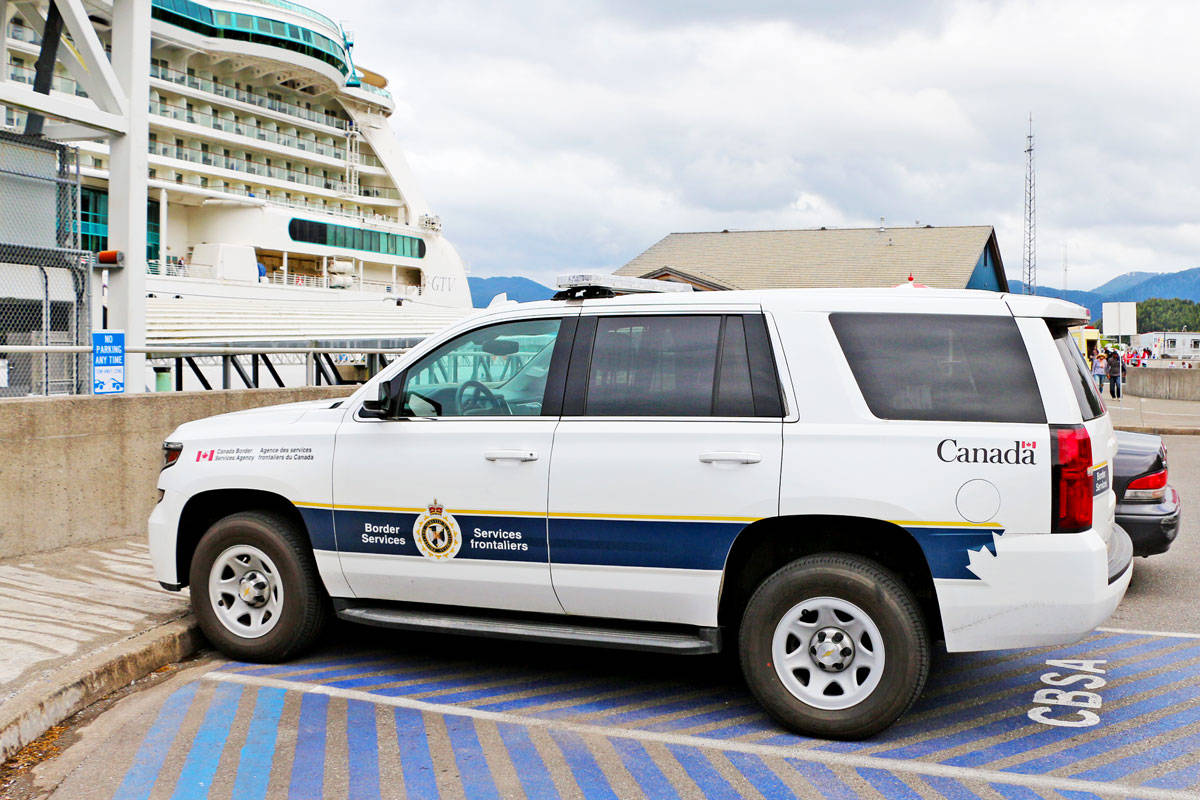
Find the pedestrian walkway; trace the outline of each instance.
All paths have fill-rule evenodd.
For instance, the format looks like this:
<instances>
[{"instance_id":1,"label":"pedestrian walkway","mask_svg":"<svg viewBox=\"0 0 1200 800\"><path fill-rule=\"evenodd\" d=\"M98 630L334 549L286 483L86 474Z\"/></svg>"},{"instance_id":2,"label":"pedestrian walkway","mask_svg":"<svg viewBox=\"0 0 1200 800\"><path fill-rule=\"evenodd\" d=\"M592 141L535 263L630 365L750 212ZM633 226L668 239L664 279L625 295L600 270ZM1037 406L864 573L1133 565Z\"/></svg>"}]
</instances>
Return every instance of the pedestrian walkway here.
<instances>
[{"instance_id":1,"label":"pedestrian walkway","mask_svg":"<svg viewBox=\"0 0 1200 800\"><path fill-rule=\"evenodd\" d=\"M1105 392L1104 401L1113 421L1114 426L1120 429L1146 429L1146 432L1200 434L1200 402L1137 397L1127 394L1118 400L1112 398Z\"/></svg>"},{"instance_id":2,"label":"pedestrian walkway","mask_svg":"<svg viewBox=\"0 0 1200 800\"><path fill-rule=\"evenodd\" d=\"M196 638L188 616L188 594L165 592L153 577L147 546L139 541L114 540L92 546L66 549L0 561L0 756L6 758L49 727L101 696L155 668L187 654L179 649L180 640Z\"/></svg>"}]
</instances>

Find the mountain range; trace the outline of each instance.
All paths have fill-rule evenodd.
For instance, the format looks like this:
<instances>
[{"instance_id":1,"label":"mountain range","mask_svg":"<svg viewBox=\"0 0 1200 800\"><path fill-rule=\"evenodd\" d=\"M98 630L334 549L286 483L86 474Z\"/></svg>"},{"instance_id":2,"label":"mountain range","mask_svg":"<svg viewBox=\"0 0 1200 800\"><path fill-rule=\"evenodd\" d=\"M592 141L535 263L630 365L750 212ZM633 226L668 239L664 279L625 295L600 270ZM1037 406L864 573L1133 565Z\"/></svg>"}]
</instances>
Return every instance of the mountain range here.
<instances>
[{"instance_id":1,"label":"mountain range","mask_svg":"<svg viewBox=\"0 0 1200 800\"><path fill-rule=\"evenodd\" d=\"M1103 302L1147 300L1153 298L1176 298L1200 302L1200 268L1193 268L1169 273L1137 272L1125 273L1091 290L1064 290L1048 286L1038 286L1035 294L1066 299L1089 308L1093 319L1101 319ZM527 278L515 276L503 277L469 277L473 306L484 307L498 294L505 293L509 299L524 302L548 299L554 294L554 290ZM1011 280L1009 289L1015 293L1024 292L1022 281Z\"/></svg>"},{"instance_id":2,"label":"mountain range","mask_svg":"<svg viewBox=\"0 0 1200 800\"><path fill-rule=\"evenodd\" d=\"M1038 286L1034 294L1065 299L1087 307L1091 311L1094 321L1102 318L1102 303L1120 301L1142 301L1154 298L1175 298L1200 302L1200 267L1169 273L1135 272L1125 273L1091 290L1064 290L1046 286ZM1015 293L1024 292L1024 286L1021 281L1009 280L1010 290Z\"/></svg>"}]
</instances>

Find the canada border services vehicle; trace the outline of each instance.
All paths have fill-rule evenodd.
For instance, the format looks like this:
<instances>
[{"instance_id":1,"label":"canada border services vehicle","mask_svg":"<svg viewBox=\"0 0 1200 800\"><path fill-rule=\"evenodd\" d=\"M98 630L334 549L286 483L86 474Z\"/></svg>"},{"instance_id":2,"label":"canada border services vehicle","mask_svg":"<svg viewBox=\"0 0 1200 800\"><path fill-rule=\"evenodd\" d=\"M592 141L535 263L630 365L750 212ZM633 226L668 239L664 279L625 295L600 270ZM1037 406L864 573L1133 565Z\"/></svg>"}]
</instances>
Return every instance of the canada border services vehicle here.
<instances>
[{"instance_id":1,"label":"canada border services vehicle","mask_svg":"<svg viewBox=\"0 0 1200 800\"><path fill-rule=\"evenodd\" d=\"M612 276L575 276L555 301L496 304L419 345L347 398L257 409L186 423L165 442L160 501L149 522L157 579L170 590L188 586L203 633L232 658L266 661L288 659L313 643L329 614L365 624L697 654L737 648L748 686L771 715L796 732L859 739L890 726L922 693L935 641L953 652L1051 645L1079 640L1112 614L1130 581L1131 542L1115 521L1110 465L1116 448L1112 425L1067 327L1087 317L1084 308L1052 298L918 288L691 293L650 281L656 292L612 296ZM648 287L617 278L622 292Z\"/></svg>"}]
</instances>

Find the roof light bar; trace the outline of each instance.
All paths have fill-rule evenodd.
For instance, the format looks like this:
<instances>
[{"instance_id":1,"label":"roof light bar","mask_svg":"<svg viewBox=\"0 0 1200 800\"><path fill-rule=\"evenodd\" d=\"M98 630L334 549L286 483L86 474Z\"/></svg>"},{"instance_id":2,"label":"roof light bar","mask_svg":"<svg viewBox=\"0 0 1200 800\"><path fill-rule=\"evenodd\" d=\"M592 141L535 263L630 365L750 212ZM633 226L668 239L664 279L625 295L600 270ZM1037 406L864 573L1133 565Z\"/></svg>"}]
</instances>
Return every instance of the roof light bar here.
<instances>
[{"instance_id":1,"label":"roof light bar","mask_svg":"<svg viewBox=\"0 0 1200 800\"><path fill-rule=\"evenodd\" d=\"M689 284L672 281L655 280L597 273L578 273L558 276L556 283L559 289L567 290L589 288L608 290L617 294L673 292L691 292L694 288Z\"/></svg>"}]
</instances>

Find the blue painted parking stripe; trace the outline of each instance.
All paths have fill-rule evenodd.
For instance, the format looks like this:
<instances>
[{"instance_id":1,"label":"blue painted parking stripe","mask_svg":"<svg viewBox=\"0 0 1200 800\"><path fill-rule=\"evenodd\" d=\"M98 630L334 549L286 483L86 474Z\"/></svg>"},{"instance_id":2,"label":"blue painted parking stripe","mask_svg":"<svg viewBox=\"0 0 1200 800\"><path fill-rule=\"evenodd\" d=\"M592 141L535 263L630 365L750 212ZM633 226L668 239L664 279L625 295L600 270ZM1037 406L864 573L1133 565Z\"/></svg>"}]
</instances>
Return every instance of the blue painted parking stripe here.
<instances>
[{"instance_id":1,"label":"blue painted parking stripe","mask_svg":"<svg viewBox=\"0 0 1200 800\"><path fill-rule=\"evenodd\" d=\"M665 746L683 767L689 776L700 788L706 798L720 800L740 800L741 796L716 770L703 752L697 748L669 744Z\"/></svg>"},{"instance_id":2,"label":"blue painted parking stripe","mask_svg":"<svg viewBox=\"0 0 1200 800\"><path fill-rule=\"evenodd\" d=\"M300 661L277 665L265 665L248 662L232 662L222 666L223 670L249 675L262 676L277 676L283 674L305 672L309 670L324 669L332 669L357 664L363 664L386 659L387 654L377 654L368 656L356 656L308 661Z\"/></svg>"},{"instance_id":3,"label":"blue painted parking stripe","mask_svg":"<svg viewBox=\"0 0 1200 800\"><path fill-rule=\"evenodd\" d=\"M1164 734L1200 719L1200 709L1195 706L1125 730L1095 738L1052 754L1011 766L1010 770L1027 774L1031 772L1045 772L1070 766L1075 763L1112 751L1124 745L1143 741L1148 737ZM1191 685L1154 698L1115 709L1103 711L1101 717L1106 728L1128 720L1133 720L1151 713L1195 700L1197 695L1197 686Z\"/></svg>"},{"instance_id":4,"label":"blue painted parking stripe","mask_svg":"<svg viewBox=\"0 0 1200 800\"><path fill-rule=\"evenodd\" d=\"M198 689L198 684L193 681L174 691L164 702L154 723L144 738L124 779L113 796L113 800L144 800L149 797L170 747Z\"/></svg>"},{"instance_id":5,"label":"blue painted parking stripe","mask_svg":"<svg viewBox=\"0 0 1200 800\"><path fill-rule=\"evenodd\" d=\"M705 690L696 697L651 705L629 711L602 717L596 720L596 724L607 725L618 725L632 723L642 720L686 710L699 708L720 701L724 695L720 689Z\"/></svg>"},{"instance_id":6,"label":"blue painted parking stripe","mask_svg":"<svg viewBox=\"0 0 1200 800\"><path fill-rule=\"evenodd\" d=\"M543 715L555 718L566 716L578 715L582 716L640 704L650 700L669 698L678 696L681 692L680 687L676 686L649 690L629 692L586 702L564 708L547 710Z\"/></svg>"},{"instance_id":7,"label":"blue painted parking stripe","mask_svg":"<svg viewBox=\"0 0 1200 800\"><path fill-rule=\"evenodd\" d=\"M761 708L752 702L739 702L722 708L644 726L646 730L652 730L663 731L684 729L744 716L749 713L761 712Z\"/></svg>"},{"instance_id":8,"label":"blue painted parking stripe","mask_svg":"<svg viewBox=\"0 0 1200 800\"><path fill-rule=\"evenodd\" d=\"M970 790L959 780L935 776L922 776L924 782L948 800L980 800L980 796Z\"/></svg>"},{"instance_id":9,"label":"blue painted parking stripe","mask_svg":"<svg viewBox=\"0 0 1200 800\"><path fill-rule=\"evenodd\" d=\"M244 688L232 685L220 685L214 693L202 723L195 734L171 800L199 800L206 797L217 769L223 747L235 717L239 700Z\"/></svg>"},{"instance_id":10,"label":"blue painted parking stripe","mask_svg":"<svg viewBox=\"0 0 1200 800\"><path fill-rule=\"evenodd\" d=\"M309 800L322 797L325 766L325 751L328 704L329 696L304 693L301 700L294 759L289 786L289 800Z\"/></svg>"},{"instance_id":11,"label":"blue painted parking stripe","mask_svg":"<svg viewBox=\"0 0 1200 800\"><path fill-rule=\"evenodd\" d=\"M897 748L876 753L882 757L907 758L924 758L934 753L1030 726L1030 721L1022 713L971 728L926 739ZM1111 702L1131 693L1142 691L1149 685L1174 682L1179 676L1169 673L1162 675L1135 679L1106 690L1104 697ZM943 724L947 725L970 721L972 717L981 717L1010 709L1013 705L1012 698L1006 697L966 709ZM1122 678L1146 673L1175 662L1172 653L1138 664L1136 668L1122 667ZM1005 756L999 755L984 760L983 754L990 752L992 747L949 759L946 763L964 766L977 766ZM1030 736L1045 738L1070 738L1078 732L1074 729L1048 729L1044 726L1035 726ZM1035 675L1029 674L1025 679L1031 691L1040 686ZM1103 718L1106 725L1113 721L1113 713L1108 711ZM995 746L1002 749L1008 747L1009 742ZM892 738L890 732L884 738Z\"/></svg>"},{"instance_id":12,"label":"blue painted parking stripe","mask_svg":"<svg viewBox=\"0 0 1200 800\"><path fill-rule=\"evenodd\" d=\"M530 691L535 688L547 688L568 683L578 682L579 675L563 675L554 677L540 678L526 677L496 685L481 688L469 689L434 696L426 698L432 702L445 703L463 703L505 695L525 690Z\"/></svg>"},{"instance_id":13,"label":"blue painted parking stripe","mask_svg":"<svg viewBox=\"0 0 1200 800\"><path fill-rule=\"evenodd\" d=\"M1143 785L1158 788L1200 788L1196 786L1200 783L1200 763L1195 763L1188 766L1172 771L1148 781Z\"/></svg>"},{"instance_id":14,"label":"blue painted parking stripe","mask_svg":"<svg viewBox=\"0 0 1200 800\"><path fill-rule=\"evenodd\" d=\"M349 796L355 800L369 800L380 797L379 753L376 719L376 706L365 701L351 700L347 704L347 741L349 769Z\"/></svg>"},{"instance_id":15,"label":"blue painted parking stripe","mask_svg":"<svg viewBox=\"0 0 1200 800\"><path fill-rule=\"evenodd\" d=\"M632 739L614 738L610 741L626 769L642 789L645 796L651 800L679 800L679 795L658 766L641 744Z\"/></svg>"},{"instance_id":16,"label":"blue painted parking stripe","mask_svg":"<svg viewBox=\"0 0 1200 800\"><path fill-rule=\"evenodd\" d=\"M454 715L445 715L443 719L450 741L453 753L467 800L500 800L493 777L475 729L475 720L470 717Z\"/></svg>"},{"instance_id":17,"label":"blue painted parking stripe","mask_svg":"<svg viewBox=\"0 0 1200 800\"><path fill-rule=\"evenodd\" d=\"M796 798L795 794L765 763L761 758L756 755L746 753L730 752L725 755L734 766L765 798Z\"/></svg>"},{"instance_id":18,"label":"blue painted parking stripe","mask_svg":"<svg viewBox=\"0 0 1200 800\"><path fill-rule=\"evenodd\" d=\"M607 778L596 762L587 746L579 735L569 732L551 730L550 735L558 746L571 770L584 797L589 798L599 798L605 800L617 800Z\"/></svg>"},{"instance_id":19,"label":"blue painted parking stripe","mask_svg":"<svg viewBox=\"0 0 1200 800\"><path fill-rule=\"evenodd\" d=\"M856 771L873 787L889 800L922 800L919 794L912 789L909 785L890 772L878 769L866 768L860 768Z\"/></svg>"},{"instance_id":20,"label":"blue painted parking stripe","mask_svg":"<svg viewBox=\"0 0 1200 800\"><path fill-rule=\"evenodd\" d=\"M439 796L434 770L430 753L423 714L419 710L396 707L394 713L395 723L398 741L405 793L409 800L436 800Z\"/></svg>"},{"instance_id":21,"label":"blue painted parking stripe","mask_svg":"<svg viewBox=\"0 0 1200 800\"><path fill-rule=\"evenodd\" d=\"M448 689L464 687L475 685L485 678L483 671L466 677L450 678L412 683L394 687L387 687L371 690L371 693L386 696L408 696Z\"/></svg>"},{"instance_id":22,"label":"blue painted parking stripe","mask_svg":"<svg viewBox=\"0 0 1200 800\"><path fill-rule=\"evenodd\" d=\"M559 794L544 762L533 743L527 728L513 723L502 723L497 723L498 731L527 797L537 800L541 798L560 798Z\"/></svg>"},{"instance_id":23,"label":"blue painted parking stripe","mask_svg":"<svg viewBox=\"0 0 1200 800\"><path fill-rule=\"evenodd\" d=\"M1044 800L1044 796L1037 793L1031 789L1016 785L991 783L991 788L996 791L1008 800Z\"/></svg>"},{"instance_id":24,"label":"blue painted parking stripe","mask_svg":"<svg viewBox=\"0 0 1200 800\"><path fill-rule=\"evenodd\" d=\"M857 800L858 796L856 792L836 775L829 767L823 764L795 759L786 759L787 763L800 774L810 781L827 800Z\"/></svg>"},{"instance_id":25,"label":"blue painted parking stripe","mask_svg":"<svg viewBox=\"0 0 1200 800\"><path fill-rule=\"evenodd\" d=\"M598 682L574 689L545 693L475 706L481 709L493 711L509 711L582 697L586 697L617 686L618 682L610 679Z\"/></svg>"},{"instance_id":26,"label":"blue painted parking stripe","mask_svg":"<svg viewBox=\"0 0 1200 800\"><path fill-rule=\"evenodd\" d=\"M370 670L371 674L364 674L361 670L355 673L356 677L348 677L344 679L328 681L326 685L349 689L366 688L390 683L415 681L428 678L441 678L463 672L463 668L453 667L441 667L418 670L414 670L406 665L392 669ZM480 677L486 673L475 666L468 673L473 677Z\"/></svg>"},{"instance_id":27,"label":"blue painted parking stripe","mask_svg":"<svg viewBox=\"0 0 1200 800\"><path fill-rule=\"evenodd\" d=\"M893 749L875 753L883 757L916 758L993 735L1010 731L1028 724L1028 719L1021 715L983 726L924 740ZM926 733L933 728L949 727L1012 708L1011 693L987 702L971 705L954 712L914 720L897 726L878 737L881 741L905 739L914 732ZM1176 662L1178 654L1169 653L1140 663L1133 667L1121 667L1122 677L1138 675ZM1038 687L1037 676L1031 671L1015 677L1005 688ZM851 748L827 746L821 748L837 751L858 750L873 746L870 742L854 744ZM1044 662L1047 656L1043 654L1034 665L1045 672ZM1195 654L1200 655L1200 645L1195 650ZM1114 698L1112 694L1106 693L1106 698ZM1186 648L1190 653L1194 648Z\"/></svg>"},{"instance_id":28,"label":"blue painted parking stripe","mask_svg":"<svg viewBox=\"0 0 1200 800\"><path fill-rule=\"evenodd\" d=\"M1037 727L1032 733L976 751L945 760L943 763L958 766L980 766L1001 759L1020 755L1034 748L1073 738L1078 735L1077 729ZM1120 709L1106 710L1102 717L1102 724L1109 726L1128 718L1140 716L1195 696L1195 687L1188 687L1131 704ZM1142 679L1139 691L1144 691L1180 681L1178 674L1169 673L1158 676L1156 680ZM1034 764L1048 764L1047 759L1038 759L1009 769L1018 772L1028 773ZM1024 723L1028 720L1022 715L1010 719ZM1052 770L1058 766L1069 766L1071 762L1045 767ZM992 729L998 725L984 726Z\"/></svg>"},{"instance_id":29,"label":"blue painted parking stripe","mask_svg":"<svg viewBox=\"0 0 1200 800\"><path fill-rule=\"evenodd\" d=\"M245 743L241 749L232 797L242 800L262 800L266 797L271 768L275 752L278 728L284 704L285 691L277 688L259 688L256 695L255 706L249 726Z\"/></svg>"},{"instance_id":30,"label":"blue painted parking stripe","mask_svg":"<svg viewBox=\"0 0 1200 800\"><path fill-rule=\"evenodd\" d=\"M1161 764L1183 755L1200 751L1200 732L1160 746L1151 748L1111 762L1102 766L1073 775L1077 778L1095 780L1112 781L1143 769L1152 764ZM1188 711L1187 715L1193 723L1200 719L1200 708L1193 708ZM1191 784L1176 784L1179 789ZM1139 732L1139 738L1144 737L1144 732Z\"/></svg>"}]
</instances>

